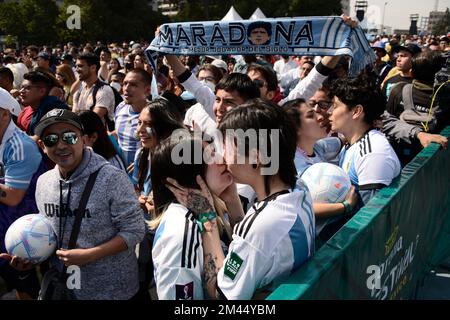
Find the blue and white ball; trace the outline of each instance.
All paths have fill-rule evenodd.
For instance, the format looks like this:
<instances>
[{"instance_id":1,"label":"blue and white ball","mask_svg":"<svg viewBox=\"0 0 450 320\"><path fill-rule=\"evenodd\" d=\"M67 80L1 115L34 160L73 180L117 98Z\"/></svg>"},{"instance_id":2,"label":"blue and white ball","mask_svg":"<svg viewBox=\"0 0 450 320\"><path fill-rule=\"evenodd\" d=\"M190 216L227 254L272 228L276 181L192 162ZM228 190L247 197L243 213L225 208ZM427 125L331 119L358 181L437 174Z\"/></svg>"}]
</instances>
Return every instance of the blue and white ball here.
<instances>
[{"instance_id":1,"label":"blue and white ball","mask_svg":"<svg viewBox=\"0 0 450 320\"><path fill-rule=\"evenodd\" d=\"M20 258L28 260L34 264L39 263L45 260L54 253L57 245L56 235L49 221L43 216L39 214L28 214L16 220L9 228L5 236L5 245L7 252L11 255L20 257Z\"/></svg>"},{"instance_id":2,"label":"blue and white ball","mask_svg":"<svg viewBox=\"0 0 450 320\"><path fill-rule=\"evenodd\" d=\"M311 194L313 202L332 203L336 203L344 201L345 198L351 187L351 183L348 175L343 169L333 164L327 163L317 163L312 165L307 169L306 169L301 178L307 186Z\"/></svg>"}]
</instances>

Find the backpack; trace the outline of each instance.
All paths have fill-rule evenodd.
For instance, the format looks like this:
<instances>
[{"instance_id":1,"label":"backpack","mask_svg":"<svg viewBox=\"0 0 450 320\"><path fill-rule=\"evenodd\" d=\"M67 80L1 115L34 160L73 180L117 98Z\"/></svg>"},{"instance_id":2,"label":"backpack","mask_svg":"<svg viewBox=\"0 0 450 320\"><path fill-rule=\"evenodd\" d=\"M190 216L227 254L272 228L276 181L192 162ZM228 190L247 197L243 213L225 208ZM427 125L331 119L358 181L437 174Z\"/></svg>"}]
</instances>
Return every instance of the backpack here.
<instances>
[{"instance_id":1,"label":"backpack","mask_svg":"<svg viewBox=\"0 0 450 320\"><path fill-rule=\"evenodd\" d=\"M414 106L412 88L413 90L413 84L409 84L404 85L402 89L402 100L404 104L404 111L400 114L399 119L404 121L410 124L418 126L425 129L426 128L430 130L424 130L433 132L436 125L436 119L433 115L432 110L429 112L421 112L417 110Z\"/></svg>"},{"instance_id":2,"label":"backpack","mask_svg":"<svg viewBox=\"0 0 450 320\"><path fill-rule=\"evenodd\" d=\"M114 96L115 101L114 104L114 115L118 105L123 101L123 99L118 91L114 88L108 84L98 79L94 85L93 92L92 91L93 97L93 103L91 107L89 108L91 111L96 104L96 95L99 89L105 85L110 87L112 89ZM115 125L114 121L109 119L108 114L106 114L104 118L105 122L106 122L108 131L114 131L115 127Z\"/></svg>"}]
</instances>

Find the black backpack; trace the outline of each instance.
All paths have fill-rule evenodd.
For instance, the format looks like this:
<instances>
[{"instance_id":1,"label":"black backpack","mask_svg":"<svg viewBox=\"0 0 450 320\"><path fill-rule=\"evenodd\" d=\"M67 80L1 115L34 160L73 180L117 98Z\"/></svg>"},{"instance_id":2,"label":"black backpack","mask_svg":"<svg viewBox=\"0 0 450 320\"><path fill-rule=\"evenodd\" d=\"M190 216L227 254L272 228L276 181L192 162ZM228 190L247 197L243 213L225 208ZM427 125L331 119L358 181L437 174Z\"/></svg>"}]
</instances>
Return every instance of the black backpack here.
<instances>
[{"instance_id":1,"label":"black backpack","mask_svg":"<svg viewBox=\"0 0 450 320\"><path fill-rule=\"evenodd\" d=\"M116 89L112 87L108 84L98 79L94 85L94 86L92 94L93 94L93 102L92 106L89 108L91 111L96 104L96 95L98 91L101 87L105 85L110 87L112 90L114 94L114 100L115 98L114 107L114 114L115 112L117 107L123 100L123 99L120 94ZM108 131L114 131L115 127L115 125L114 121L110 120L108 115L107 113L104 117L107 125Z\"/></svg>"}]
</instances>

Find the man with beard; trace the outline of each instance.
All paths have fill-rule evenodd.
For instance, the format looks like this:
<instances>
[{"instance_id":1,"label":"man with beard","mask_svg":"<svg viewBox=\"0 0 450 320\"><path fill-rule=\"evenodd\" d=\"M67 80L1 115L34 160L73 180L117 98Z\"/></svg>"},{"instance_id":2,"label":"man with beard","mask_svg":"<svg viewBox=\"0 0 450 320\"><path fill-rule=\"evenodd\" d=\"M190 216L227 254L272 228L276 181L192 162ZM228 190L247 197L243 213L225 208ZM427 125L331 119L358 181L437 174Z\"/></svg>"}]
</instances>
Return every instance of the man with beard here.
<instances>
[{"instance_id":1,"label":"man with beard","mask_svg":"<svg viewBox=\"0 0 450 320\"><path fill-rule=\"evenodd\" d=\"M114 93L111 87L102 83L98 78L98 71L100 67L99 57L91 53L86 53L78 56L76 63L76 68L81 84L79 90L75 93L73 101L73 111L76 112L87 110L91 110L98 114L104 121L108 120L113 121L114 117L115 100Z\"/></svg>"}]
</instances>

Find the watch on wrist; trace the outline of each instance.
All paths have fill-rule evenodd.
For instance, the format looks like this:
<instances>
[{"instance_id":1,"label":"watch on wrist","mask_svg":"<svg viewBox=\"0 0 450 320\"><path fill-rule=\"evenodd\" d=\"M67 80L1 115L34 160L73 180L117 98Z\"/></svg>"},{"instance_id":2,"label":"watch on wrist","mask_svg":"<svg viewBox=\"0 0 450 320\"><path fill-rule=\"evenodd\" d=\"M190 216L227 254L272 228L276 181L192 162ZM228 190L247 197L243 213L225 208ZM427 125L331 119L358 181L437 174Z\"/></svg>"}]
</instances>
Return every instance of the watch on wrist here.
<instances>
[{"instance_id":1,"label":"watch on wrist","mask_svg":"<svg viewBox=\"0 0 450 320\"><path fill-rule=\"evenodd\" d=\"M345 211L344 214L347 215L351 213L352 211L352 207L348 201L344 200L342 203L344 206Z\"/></svg>"}]
</instances>

